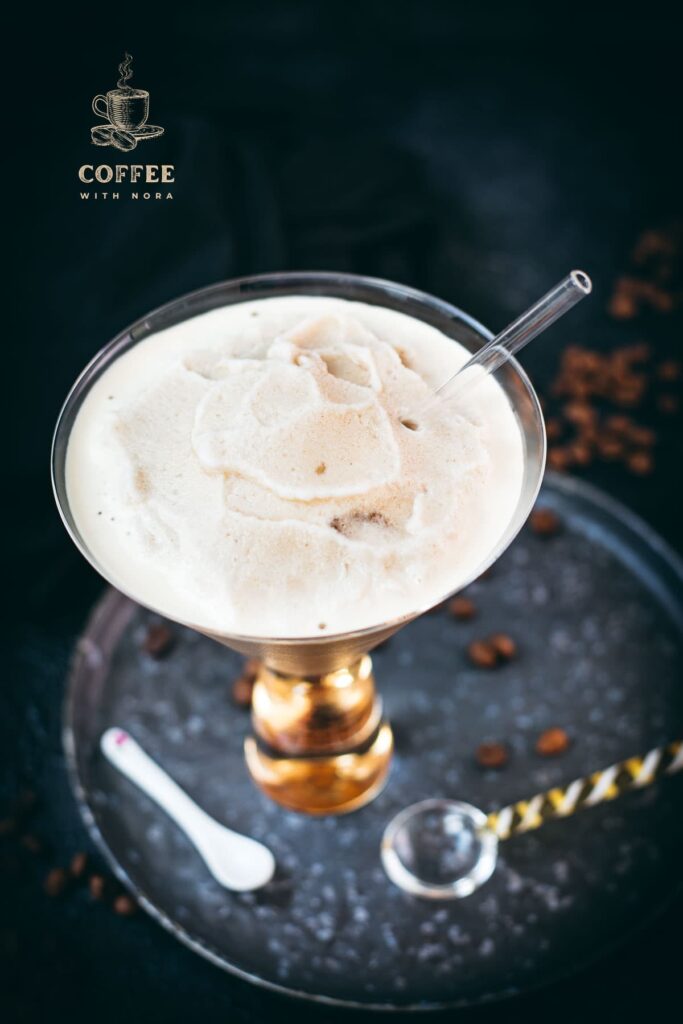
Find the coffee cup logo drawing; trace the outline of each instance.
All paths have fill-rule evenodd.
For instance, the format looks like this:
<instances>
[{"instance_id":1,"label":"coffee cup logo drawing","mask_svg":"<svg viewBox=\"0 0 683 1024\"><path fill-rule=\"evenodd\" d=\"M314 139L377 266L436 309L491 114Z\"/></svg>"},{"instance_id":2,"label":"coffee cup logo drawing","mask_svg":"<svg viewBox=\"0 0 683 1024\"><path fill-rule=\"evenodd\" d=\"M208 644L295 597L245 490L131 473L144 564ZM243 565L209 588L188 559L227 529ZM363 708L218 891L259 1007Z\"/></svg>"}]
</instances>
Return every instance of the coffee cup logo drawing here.
<instances>
[{"instance_id":1,"label":"coffee cup logo drawing","mask_svg":"<svg viewBox=\"0 0 683 1024\"><path fill-rule=\"evenodd\" d=\"M149 94L146 90L134 88L128 84L132 76L132 56L126 52L124 59L118 69L120 77L115 88L110 90L105 94L97 94L92 101L93 112L105 120L106 124L94 126L91 130L91 142L99 146L112 146L124 152L132 151L140 141L160 137L164 131L162 127L148 124L149 110Z\"/></svg>"}]
</instances>

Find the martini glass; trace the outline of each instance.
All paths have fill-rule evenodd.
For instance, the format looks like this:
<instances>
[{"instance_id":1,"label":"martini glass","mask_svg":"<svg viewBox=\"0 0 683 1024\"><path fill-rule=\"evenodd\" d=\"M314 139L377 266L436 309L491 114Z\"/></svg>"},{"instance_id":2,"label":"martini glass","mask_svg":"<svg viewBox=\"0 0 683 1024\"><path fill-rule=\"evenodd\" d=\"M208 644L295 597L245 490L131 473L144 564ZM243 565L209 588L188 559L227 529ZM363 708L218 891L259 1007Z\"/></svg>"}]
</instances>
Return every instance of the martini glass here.
<instances>
[{"instance_id":1,"label":"martini glass","mask_svg":"<svg viewBox=\"0 0 683 1024\"><path fill-rule=\"evenodd\" d=\"M270 797L290 809L315 814L343 813L364 805L378 793L386 780L393 751L392 729L383 718L381 700L376 692L369 652L430 606L417 606L408 615L339 635L289 637L218 634L188 620L182 623L261 663L253 694L252 717L253 731L245 742L246 763L255 782ZM493 334L460 309L427 294L387 281L347 274L312 272L294 272L242 278L200 289L151 312L118 335L94 357L74 384L59 415L52 446L52 481L57 504L67 530L81 552L106 580L133 600L137 600L89 550L70 507L65 478L65 465L70 433L79 410L92 385L118 357L149 336L207 311L245 301L287 295L328 296L382 306L428 323L475 353ZM545 432L539 401L526 374L512 357L495 375L514 412L524 443L524 469L519 501L504 533L470 579L458 580L461 589L492 564L511 542L527 518L539 490L545 463ZM441 594L435 604L452 596L452 591ZM420 686L418 663L414 685ZM163 607L151 609L165 616Z\"/></svg>"}]
</instances>

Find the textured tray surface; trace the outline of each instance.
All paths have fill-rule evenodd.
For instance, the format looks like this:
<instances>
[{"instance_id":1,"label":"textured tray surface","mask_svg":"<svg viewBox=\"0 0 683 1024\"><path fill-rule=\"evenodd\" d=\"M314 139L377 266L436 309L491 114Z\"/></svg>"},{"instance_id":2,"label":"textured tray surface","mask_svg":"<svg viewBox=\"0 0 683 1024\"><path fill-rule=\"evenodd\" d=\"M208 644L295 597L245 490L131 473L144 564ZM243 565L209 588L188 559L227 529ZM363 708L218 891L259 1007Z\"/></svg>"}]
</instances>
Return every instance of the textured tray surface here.
<instances>
[{"instance_id":1,"label":"textured tray surface","mask_svg":"<svg viewBox=\"0 0 683 1024\"><path fill-rule=\"evenodd\" d=\"M438 903L414 900L393 887L381 869L378 852L383 827L396 811L414 800L437 795L463 799L489 810L683 734L683 699L678 672L683 646L681 578L667 551L636 522L584 485L549 477L540 500L560 512L566 527L560 536L544 541L525 529L490 575L468 589L480 612L471 623L455 622L444 612L425 616L399 633L373 657L378 681L395 732L397 751L388 786L372 805L343 818L312 819L286 812L260 796L247 776L241 748L249 717L232 706L229 685L242 663L237 655L190 631L177 629L177 645L165 660L153 661L139 651L151 615L110 591L99 605L79 645L67 701L65 737L86 821L124 878L165 925L203 954L240 974L293 993L368 1006L440 1005L476 1002L528 989L583 964L620 939L666 898L679 880L681 777L502 844L498 871L480 891L462 902ZM275 880L259 894L230 895L215 883L191 845L160 810L105 762L96 748L101 731L113 724L125 727L210 814L236 829L269 843L279 863ZM519 642L520 658L491 673L472 668L463 653L470 640L500 629ZM500 738L512 747L511 763L501 772L481 771L472 758L479 741ZM536 735L552 724L567 728L575 741L568 753L552 761L534 753Z\"/></svg>"}]
</instances>

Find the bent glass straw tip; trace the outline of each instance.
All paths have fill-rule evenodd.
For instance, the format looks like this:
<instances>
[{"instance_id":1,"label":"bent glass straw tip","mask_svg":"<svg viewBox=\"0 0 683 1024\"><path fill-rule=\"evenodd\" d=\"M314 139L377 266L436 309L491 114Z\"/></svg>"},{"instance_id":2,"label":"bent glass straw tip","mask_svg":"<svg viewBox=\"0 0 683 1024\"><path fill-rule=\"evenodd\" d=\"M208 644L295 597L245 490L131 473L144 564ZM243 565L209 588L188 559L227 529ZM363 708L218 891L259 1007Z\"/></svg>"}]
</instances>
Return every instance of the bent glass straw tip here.
<instances>
[{"instance_id":1,"label":"bent glass straw tip","mask_svg":"<svg viewBox=\"0 0 683 1024\"><path fill-rule=\"evenodd\" d=\"M592 281L589 275L585 272L581 270L575 269L570 272L570 277L576 286L587 295L591 293L592 289Z\"/></svg>"}]
</instances>

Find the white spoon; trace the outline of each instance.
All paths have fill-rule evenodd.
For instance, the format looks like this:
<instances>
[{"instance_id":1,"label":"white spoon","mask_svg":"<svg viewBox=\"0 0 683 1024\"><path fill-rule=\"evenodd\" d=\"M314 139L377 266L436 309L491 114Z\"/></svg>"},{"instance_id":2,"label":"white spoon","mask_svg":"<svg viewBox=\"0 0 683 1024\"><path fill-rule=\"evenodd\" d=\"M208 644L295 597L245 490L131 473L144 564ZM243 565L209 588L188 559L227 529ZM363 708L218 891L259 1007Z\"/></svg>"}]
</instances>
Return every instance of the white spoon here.
<instances>
[{"instance_id":1,"label":"white spoon","mask_svg":"<svg viewBox=\"0 0 683 1024\"><path fill-rule=\"evenodd\" d=\"M185 833L199 852L213 876L225 888L240 892L255 890L267 884L275 871L275 860L270 850L259 842L235 832L217 822L198 806L142 749L126 731L117 727L111 727L102 735L100 743L102 751L110 763L137 785L163 809Z\"/></svg>"}]
</instances>

